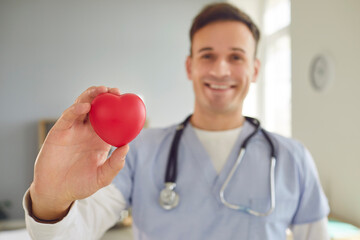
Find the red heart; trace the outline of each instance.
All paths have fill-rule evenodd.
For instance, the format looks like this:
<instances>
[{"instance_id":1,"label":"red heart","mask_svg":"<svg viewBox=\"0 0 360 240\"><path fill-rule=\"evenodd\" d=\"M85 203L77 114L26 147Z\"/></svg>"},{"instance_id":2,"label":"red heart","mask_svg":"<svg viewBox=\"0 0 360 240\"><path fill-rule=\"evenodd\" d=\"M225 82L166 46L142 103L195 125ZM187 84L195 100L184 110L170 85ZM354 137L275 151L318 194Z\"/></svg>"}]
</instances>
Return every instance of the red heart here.
<instances>
[{"instance_id":1,"label":"red heart","mask_svg":"<svg viewBox=\"0 0 360 240\"><path fill-rule=\"evenodd\" d=\"M118 147L125 145L134 139L141 131L145 122L146 116L146 112L144 103L137 95L128 93L127 94L117 95L109 93L105 93L97 96L92 102L89 117L92 127L100 138L110 145Z\"/></svg>"}]
</instances>

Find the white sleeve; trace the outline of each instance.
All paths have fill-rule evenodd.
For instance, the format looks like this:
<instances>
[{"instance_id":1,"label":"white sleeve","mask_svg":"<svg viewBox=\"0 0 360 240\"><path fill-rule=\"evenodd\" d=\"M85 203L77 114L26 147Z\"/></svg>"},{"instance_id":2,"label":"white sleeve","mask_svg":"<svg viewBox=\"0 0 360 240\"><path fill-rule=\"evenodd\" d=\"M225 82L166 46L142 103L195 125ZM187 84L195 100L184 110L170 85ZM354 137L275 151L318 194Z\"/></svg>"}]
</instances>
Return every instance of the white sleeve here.
<instances>
[{"instance_id":1,"label":"white sleeve","mask_svg":"<svg viewBox=\"0 0 360 240\"><path fill-rule=\"evenodd\" d=\"M26 227L32 239L39 240L56 240L65 239L70 240L89 239L98 239L111 227L120 219L122 211L126 208L126 202L120 191L112 184L101 189L91 196L85 199L75 201L68 213L61 221L53 224L47 224L36 222L29 214L28 207L29 199L29 191L26 192L23 201L23 205L25 212Z\"/></svg>"},{"instance_id":2,"label":"white sleeve","mask_svg":"<svg viewBox=\"0 0 360 240\"><path fill-rule=\"evenodd\" d=\"M304 224L300 224L292 225L290 228L293 234L293 239L296 240L330 240L330 238L328 232L328 222L327 218L324 218L320 220L312 223Z\"/></svg>"}]
</instances>

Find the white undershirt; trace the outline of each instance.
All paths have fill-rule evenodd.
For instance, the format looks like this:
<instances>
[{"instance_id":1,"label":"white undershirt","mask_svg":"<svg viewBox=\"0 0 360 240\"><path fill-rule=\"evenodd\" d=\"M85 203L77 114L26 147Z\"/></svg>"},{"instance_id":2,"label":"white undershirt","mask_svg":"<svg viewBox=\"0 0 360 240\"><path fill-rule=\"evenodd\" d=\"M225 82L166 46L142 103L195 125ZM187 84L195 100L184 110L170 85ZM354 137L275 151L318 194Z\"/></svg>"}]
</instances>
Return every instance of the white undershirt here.
<instances>
[{"instance_id":1,"label":"white undershirt","mask_svg":"<svg viewBox=\"0 0 360 240\"><path fill-rule=\"evenodd\" d=\"M193 127L197 136L204 147L209 156L212 161L214 167L218 174L220 172L226 162L233 147L241 131L242 127L237 128L228 130L220 131L212 131L204 130L197 128Z\"/></svg>"}]
</instances>

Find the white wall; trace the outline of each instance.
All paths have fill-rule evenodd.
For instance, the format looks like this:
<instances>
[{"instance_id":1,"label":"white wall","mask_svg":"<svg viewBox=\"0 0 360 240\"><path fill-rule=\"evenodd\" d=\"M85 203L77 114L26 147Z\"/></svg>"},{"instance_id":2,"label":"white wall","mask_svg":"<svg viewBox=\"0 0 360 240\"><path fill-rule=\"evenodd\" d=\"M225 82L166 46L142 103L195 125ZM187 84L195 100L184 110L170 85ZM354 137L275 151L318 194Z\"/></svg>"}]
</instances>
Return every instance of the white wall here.
<instances>
[{"instance_id":1,"label":"white wall","mask_svg":"<svg viewBox=\"0 0 360 240\"><path fill-rule=\"evenodd\" d=\"M291 28L292 40L292 73L293 77L292 88L292 116L293 136L303 141L308 147L314 156L325 191L329 199L333 215L355 223L360 226L360 193L359 189L360 177L360 159L359 155L360 137L360 112L359 108L360 98L359 92L360 86L359 72L360 40L360 0L292 0L292 24ZM311 60L315 55L324 51L332 56L335 63L336 77L332 85L325 92L316 92L311 87L309 79L309 68Z\"/></svg>"},{"instance_id":2,"label":"white wall","mask_svg":"<svg viewBox=\"0 0 360 240\"><path fill-rule=\"evenodd\" d=\"M43 118L57 118L75 99L83 90L92 85L103 85L117 87L124 92L133 92L142 95L145 100L150 126L162 126L178 122L192 111L193 95L191 85L185 74L184 62L189 50L188 32L193 16L210 0L182 1L154 0L119 0L67 0L59 1L37 0L1 0L0 5L0 200L10 199L13 203L11 218L20 218L24 215L20 204L22 196L32 180L33 165L37 154L37 121Z\"/></svg>"}]
</instances>

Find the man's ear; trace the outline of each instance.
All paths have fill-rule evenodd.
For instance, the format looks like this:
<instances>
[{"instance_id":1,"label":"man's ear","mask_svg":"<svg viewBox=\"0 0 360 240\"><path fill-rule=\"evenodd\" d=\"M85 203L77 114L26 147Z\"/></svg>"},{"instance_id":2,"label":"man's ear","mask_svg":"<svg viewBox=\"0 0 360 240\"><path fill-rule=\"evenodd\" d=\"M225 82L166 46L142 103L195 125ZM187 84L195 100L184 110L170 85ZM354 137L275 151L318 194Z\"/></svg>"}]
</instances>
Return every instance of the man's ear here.
<instances>
[{"instance_id":1,"label":"man's ear","mask_svg":"<svg viewBox=\"0 0 360 240\"><path fill-rule=\"evenodd\" d=\"M254 61L254 70L253 77L251 82L255 83L257 80L259 73L261 65L261 63L259 59L257 57Z\"/></svg>"},{"instance_id":2,"label":"man's ear","mask_svg":"<svg viewBox=\"0 0 360 240\"><path fill-rule=\"evenodd\" d=\"M187 76L189 80L192 80L192 71L191 67L192 61L192 57L190 56L188 56L186 60L186 64L185 62L186 68Z\"/></svg>"}]
</instances>

